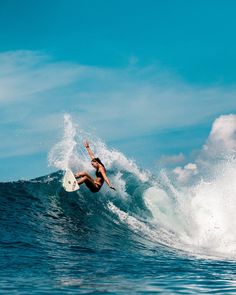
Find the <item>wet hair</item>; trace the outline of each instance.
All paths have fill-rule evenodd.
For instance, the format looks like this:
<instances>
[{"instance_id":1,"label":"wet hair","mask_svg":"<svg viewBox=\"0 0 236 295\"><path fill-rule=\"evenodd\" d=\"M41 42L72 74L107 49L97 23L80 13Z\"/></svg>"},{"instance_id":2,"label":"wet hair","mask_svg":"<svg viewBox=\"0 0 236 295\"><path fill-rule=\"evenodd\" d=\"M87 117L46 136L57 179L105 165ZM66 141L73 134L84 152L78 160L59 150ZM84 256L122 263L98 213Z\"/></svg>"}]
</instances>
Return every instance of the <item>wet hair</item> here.
<instances>
[{"instance_id":1,"label":"wet hair","mask_svg":"<svg viewBox=\"0 0 236 295\"><path fill-rule=\"evenodd\" d=\"M103 166L106 171L106 169L104 165L98 157L95 158L94 158L90 161L93 162L97 162Z\"/></svg>"}]
</instances>

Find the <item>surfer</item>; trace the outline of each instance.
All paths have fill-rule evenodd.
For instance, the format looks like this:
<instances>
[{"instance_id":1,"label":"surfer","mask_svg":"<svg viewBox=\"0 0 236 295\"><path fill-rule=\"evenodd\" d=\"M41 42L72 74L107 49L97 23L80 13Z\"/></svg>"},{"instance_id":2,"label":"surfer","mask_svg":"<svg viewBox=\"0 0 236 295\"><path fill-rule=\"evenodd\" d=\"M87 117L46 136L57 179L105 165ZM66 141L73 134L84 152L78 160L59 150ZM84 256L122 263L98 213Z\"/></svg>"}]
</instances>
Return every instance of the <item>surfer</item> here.
<instances>
[{"instance_id":1,"label":"surfer","mask_svg":"<svg viewBox=\"0 0 236 295\"><path fill-rule=\"evenodd\" d=\"M99 191L101 188L104 182L105 181L110 188L114 190L115 190L115 188L111 186L111 184L106 174L106 170L105 167L99 158L96 158L90 148L88 141L84 141L84 145L91 159L91 163L92 165L96 170L96 178L94 179L86 172L78 172L75 174L75 178L79 180L77 182L80 186L80 184L85 183L86 185L90 190L90 191L94 193Z\"/></svg>"}]
</instances>

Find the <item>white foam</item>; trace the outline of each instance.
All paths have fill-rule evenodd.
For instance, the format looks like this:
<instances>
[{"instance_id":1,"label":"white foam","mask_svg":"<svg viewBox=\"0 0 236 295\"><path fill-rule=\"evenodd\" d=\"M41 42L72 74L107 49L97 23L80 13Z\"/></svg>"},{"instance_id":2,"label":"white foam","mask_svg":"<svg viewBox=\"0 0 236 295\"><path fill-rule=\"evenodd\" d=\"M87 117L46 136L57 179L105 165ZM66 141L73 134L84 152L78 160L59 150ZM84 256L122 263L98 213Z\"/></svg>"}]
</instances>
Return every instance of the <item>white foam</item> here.
<instances>
[{"instance_id":1,"label":"white foam","mask_svg":"<svg viewBox=\"0 0 236 295\"><path fill-rule=\"evenodd\" d=\"M147 171L141 171L135 163L127 158L120 152L116 150L110 149L98 138L94 137L80 129L72 120L71 116L68 114L64 114L64 133L62 138L59 142L54 145L49 153L48 159L49 165L58 169L63 169L70 168L76 170L81 169L79 170L94 171L90 163L90 159L85 150L83 143L85 139L89 140L90 145L95 155L99 157L107 168L112 170L114 168L119 171L129 172L133 174L142 182L147 181L150 175ZM120 174L116 176L116 179L121 179ZM120 187L125 185L120 182Z\"/></svg>"},{"instance_id":2,"label":"white foam","mask_svg":"<svg viewBox=\"0 0 236 295\"><path fill-rule=\"evenodd\" d=\"M107 205L108 209L116 215L117 215L119 219L121 222L126 224L131 230L145 239L145 238L153 242L164 244L169 246L173 246L173 237L170 232L165 231L163 228L158 228L151 226L143 221L140 220L126 212L120 209L111 202L110 201Z\"/></svg>"},{"instance_id":3,"label":"white foam","mask_svg":"<svg viewBox=\"0 0 236 295\"><path fill-rule=\"evenodd\" d=\"M216 172L214 178L208 182L202 182L190 189L191 199L189 206L192 213L192 220L190 224L194 226L195 230L192 235L191 240L192 244L201 247L210 252L213 251L229 254L236 257L236 220L235 216L236 208L236 168L235 161L231 162L225 162L222 168Z\"/></svg>"},{"instance_id":4,"label":"white foam","mask_svg":"<svg viewBox=\"0 0 236 295\"><path fill-rule=\"evenodd\" d=\"M185 250L206 255L218 255L229 258L236 258L236 220L235 216L236 208L236 161L232 159L228 161L221 162L212 167L211 180L205 181L201 180L198 184L173 190L171 183L170 189L166 186L164 190L159 188L158 186L150 188L144 193L145 204L152 214L152 218L151 222L170 231L176 235L176 247Z\"/></svg>"},{"instance_id":5,"label":"white foam","mask_svg":"<svg viewBox=\"0 0 236 295\"><path fill-rule=\"evenodd\" d=\"M105 165L108 169L111 169L115 167L116 169L132 173L134 175L142 182L148 181L150 177L150 173L147 171L141 171L138 167L135 162L125 157L125 155L118 151L114 149L108 149L108 148L101 140L97 139L94 143L94 148L97 154L103 161Z\"/></svg>"},{"instance_id":6,"label":"white foam","mask_svg":"<svg viewBox=\"0 0 236 295\"><path fill-rule=\"evenodd\" d=\"M77 155L75 147L76 147L76 139L75 141L76 133L76 129L74 125L72 123L70 115L66 114L64 116L64 133L62 138L59 142L54 145L49 153L48 158L49 165L58 169L63 169L61 170L74 166L77 162Z\"/></svg>"}]
</instances>

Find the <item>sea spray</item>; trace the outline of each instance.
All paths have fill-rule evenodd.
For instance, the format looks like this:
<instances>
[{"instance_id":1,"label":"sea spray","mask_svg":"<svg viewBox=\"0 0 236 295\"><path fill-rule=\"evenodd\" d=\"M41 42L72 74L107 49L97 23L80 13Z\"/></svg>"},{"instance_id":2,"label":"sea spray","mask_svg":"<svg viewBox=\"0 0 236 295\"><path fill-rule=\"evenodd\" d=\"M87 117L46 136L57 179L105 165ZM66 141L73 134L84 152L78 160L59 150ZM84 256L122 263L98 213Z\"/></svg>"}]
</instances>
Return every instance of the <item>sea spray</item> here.
<instances>
[{"instance_id":1,"label":"sea spray","mask_svg":"<svg viewBox=\"0 0 236 295\"><path fill-rule=\"evenodd\" d=\"M73 125L71 119L70 115L66 114L64 116L64 131L62 139L57 143L53 146L49 153L48 158L49 165L58 169L64 170L64 169L75 166L77 164L76 147L76 126Z\"/></svg>"},{"instance_id":2,"label":"sea spray","mask_svg":"<svg viewBox=\"0 0 236 295\"><path fill-rule=\"evenodd\" d=\"M52 147L49 153L48 158L49 165L58 169L64 170L68 167L74 171L87 171L91 173L95 172L90 163L90 158L85 149L82 143L86 140L89 141L91 148L96 156L100 158L108 170L116 172L115 174L113 173L116 186L123 195L126 194L122 177L123 172L129 172L135 175L141 183L146 182L150 176L149 172L139 169L135 162L127 158L120 152L114 149L109 149L104 142L103 142L98 138L89 134L83 130L74 122L69 114L64 114L64 127L62 139Z\"/></svg>"},{"instance_id":3,"label":"sea spray","mask_svg":"<svg viewBox=\"0 0 236 295\"><path fill-rule=\"evenodd\" d=\"M196 184L181 186L175 182L176 190L169 190L166 185L162 187L161 183L146 190L144 194L145 203L148 209L151 213L150 224L154 224L166 229L175 234L176 242L174 247L191 252L211 256L215 255L217 256L236 257L236 220L235 216L236 208L236 183L234 180L236 176L236 160L232 158L213 165L210 175L209 170L206 177L202 176Z\"/></svg>"},{"instance_id":4,"label":"sea spray","mask_svg":"<svg viewBox=\"0 0 236 295\"><path fill-rule=\"evenodd\" d=\"M98 138L84 132L74 123L69 115L64 115L64 133L61 141L54 146L49 154L49 164L59 169L64 169L68 167L74 170L87 170L92 176L94 171L90 163L90 159L83 146L83 140L88 139L95 156L99 156L107 168L110 181L116 188L116 192L111 191L105 184L96 198L100 196L104 207L113 212L115 217L135 233L153 241L173 248L209 256L217 255L231 257L235 257L236 239L234 228L236 227L234 215L236 211L236 186L233 181L235 174L235 157L227 158L217 162L210 159L208 165L211 169L204 176L204 169L199 169L198 178L193 182L183 185L175 181L167 170L161 172L157 177L147 171L139 168L136 163L117 150L110 149ZM78 194L89 194L85 187Z\"/></svg>"},{"instance_id":5,"label":"sea spray","mask_svg":"<svg viewBox=\"0 0 236 295\"><path fill-rule=\"evenodd\" d=\"M202 181L195 186L190 188L190 199L189 208L192 214L192 222L195 229L191 237L191 243L203 248L208 252L214 251L224 253L236 257L236 220L235 216L236 208L236 161L232 157L231 161L226 160L223 164L221 161L221 167L217 166L213 168L213 176L210 180Z\"/></svg>"}]
</instances>

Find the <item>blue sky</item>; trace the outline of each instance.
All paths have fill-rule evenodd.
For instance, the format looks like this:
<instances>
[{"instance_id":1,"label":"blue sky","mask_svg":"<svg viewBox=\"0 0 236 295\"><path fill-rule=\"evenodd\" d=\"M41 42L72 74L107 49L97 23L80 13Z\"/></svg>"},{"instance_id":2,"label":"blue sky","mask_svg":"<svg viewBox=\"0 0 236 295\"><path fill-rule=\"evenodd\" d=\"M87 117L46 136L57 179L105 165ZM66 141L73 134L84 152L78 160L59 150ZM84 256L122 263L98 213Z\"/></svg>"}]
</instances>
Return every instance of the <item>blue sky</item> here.
<instances>
[{"instance_id":1,"label":"blue sky","mask_svg":"<svg viewBox=\"0 0 236 295\"><path fill-rule=\"evenodd\" d=\"M192 151L198 149L204 144L215 118L223 114L235 113L236 107L235 70L236 64L235 1L228 1L138 0L115 1L111 0L84 1L76 0L24 1L0 0L0 115L2 120L0 138L0 161L1 165L0 178L4 180L38 176L49 172L47 165L47 153L60 136L63 113L68 112L79 122L83 128L95 133L111 146L120 150L137 161L143 167L154 167L161 157L183 153L191 157Z\"/></svg>"}]
</instances>

